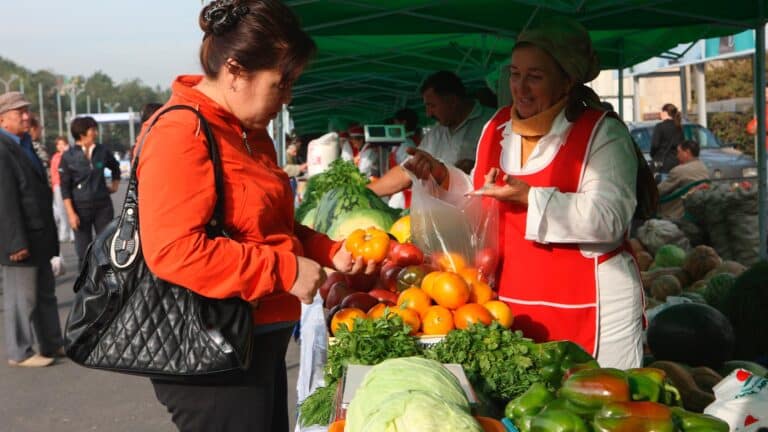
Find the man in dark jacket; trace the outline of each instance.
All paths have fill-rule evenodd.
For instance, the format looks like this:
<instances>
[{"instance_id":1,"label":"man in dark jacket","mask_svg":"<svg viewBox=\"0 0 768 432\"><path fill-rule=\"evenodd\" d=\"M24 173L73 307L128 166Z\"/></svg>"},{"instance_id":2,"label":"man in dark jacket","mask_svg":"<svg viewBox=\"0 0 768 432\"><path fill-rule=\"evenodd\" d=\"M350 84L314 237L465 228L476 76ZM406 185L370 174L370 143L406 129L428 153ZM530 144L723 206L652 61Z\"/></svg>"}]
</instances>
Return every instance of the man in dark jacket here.
<instances>
[{"instance_id":1,"label":"man in dark jacket","mask_svg":"<svg viewBox=\"0 0 768 432\"><path fill-rule=\"evenodd\" d=\"M32 367L49 366L54 361L53 357L64 355L54 280L50 259L59 252L56 230L52 212L52 194L44 167L34 150L29 133L29 103L20 92L11 92L0 95L0 221L0 267L3 273L4 322L6 351L9 366ZM39 354L33 350L33 329L40 348Z\"/></svg>"}]
</instances>

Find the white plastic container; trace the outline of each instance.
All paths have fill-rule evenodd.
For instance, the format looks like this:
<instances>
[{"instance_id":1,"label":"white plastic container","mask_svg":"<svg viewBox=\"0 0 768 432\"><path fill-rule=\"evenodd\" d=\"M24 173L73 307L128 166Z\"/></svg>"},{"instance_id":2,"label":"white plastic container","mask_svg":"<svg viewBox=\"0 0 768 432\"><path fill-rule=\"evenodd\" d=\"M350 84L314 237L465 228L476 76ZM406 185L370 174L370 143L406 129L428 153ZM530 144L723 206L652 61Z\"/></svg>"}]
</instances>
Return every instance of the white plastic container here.
<instances>
[{"instance_id":1,"label":"white plastic container","mask_svg":"<svg viewBox=\"0 0 768 432\"><path fill-rule=\"evenodd\" d=\"M337 132L330 132L310 142L307 149L307 174L309 177L324 172L332 161L336 160L339 156L339 141Z\"/></svg>"}]
</instances>

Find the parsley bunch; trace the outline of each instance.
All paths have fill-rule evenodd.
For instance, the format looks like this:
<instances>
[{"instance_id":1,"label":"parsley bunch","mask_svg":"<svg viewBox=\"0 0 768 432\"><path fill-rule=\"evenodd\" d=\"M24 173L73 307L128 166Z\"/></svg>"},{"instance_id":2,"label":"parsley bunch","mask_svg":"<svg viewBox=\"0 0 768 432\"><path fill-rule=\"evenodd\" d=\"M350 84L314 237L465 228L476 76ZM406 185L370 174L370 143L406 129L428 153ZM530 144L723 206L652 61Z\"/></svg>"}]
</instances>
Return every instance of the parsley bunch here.
<instances>
[{"instance_id":1,"label":"parsley bunch","mask_svg":"<svg viewBox=\"0 0 768 432\"><path fill-rule=\"evenodd\" d=\"M542 380L537 367L536 351L531 349L535 344L529 339L524 338L519 331L514 332L500 326L496 321L489 326L476 324L465 330L455 330L449 333L446 338L425 352L425 356L443 363L457 363L462 365L471 383L481 391L494 399L506 402L520 395L534 383Z\"/></svg>"}]
</instances>

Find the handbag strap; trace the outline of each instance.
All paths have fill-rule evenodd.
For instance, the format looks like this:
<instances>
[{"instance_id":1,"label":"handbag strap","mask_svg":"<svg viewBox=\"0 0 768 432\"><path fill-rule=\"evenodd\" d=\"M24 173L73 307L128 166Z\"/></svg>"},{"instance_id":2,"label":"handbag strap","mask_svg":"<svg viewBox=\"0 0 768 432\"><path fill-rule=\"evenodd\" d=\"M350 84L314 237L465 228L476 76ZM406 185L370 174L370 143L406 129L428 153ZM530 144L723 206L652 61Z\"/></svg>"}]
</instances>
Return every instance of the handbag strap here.
<instances>
[{"instance_id":1,"label":"handbag strap","mask_svg":"<svg viewBox=\"0 0 768 432\"><path fill-rule=\"evenodd\" d=\"M216 196L216 201L212 217L208 223L207 230L212 231L218 236L223 234L223 221L224 195L223 174L218 144L205 117L199 111L192 107L187 105L174 105L164 109L158 113L150 124L137 149L131 172L131 177L129 183L129 188L132 182L137 184L136 174L140 153L146 139L150 132L161 116L169 112L179 110L185 110L193 112L198 118L201 124L207 142L209 155L213 165ZM136 196L139 195L136 188Z\"/></svg>"},{"instance_id":2,"label":"handbag strap","mask_svg":"<svg viewBox=\"0 0 768 432\"><path fill-rule=\"evenodd\" d=\"M116 232L109 243L109 252L111 264L118 269L126 268L133 264L140 251L140 244L138 210L138 187L137 170L140 154L144 144L151 130L162 115L171 111L180 110L192 111L198 118L207 141L208 151L213 165L216 196L216 200L212 216L206 226L206 233L211 238L229 236L224 229L224 197L223 174L218 144L205 117L193 107L186 105L173 105L162 110L154 118L148 127L137 147L131 170L131 174L121 213L118 219Z\"/></svg>"}]
</instances>

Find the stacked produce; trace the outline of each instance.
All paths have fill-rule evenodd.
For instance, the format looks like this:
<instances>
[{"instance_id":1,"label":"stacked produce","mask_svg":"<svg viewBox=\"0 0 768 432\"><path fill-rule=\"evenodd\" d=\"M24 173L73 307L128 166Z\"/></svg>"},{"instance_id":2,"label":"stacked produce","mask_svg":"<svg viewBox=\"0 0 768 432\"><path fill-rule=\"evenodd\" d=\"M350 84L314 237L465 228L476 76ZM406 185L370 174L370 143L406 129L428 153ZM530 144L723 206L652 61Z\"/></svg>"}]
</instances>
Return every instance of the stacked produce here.
<instances>
[{"instance_id":1,"label":"stacked produce","mask_svg":"<svg viewBox=\"0 0 768 432\"><path fill-rule=\"evenodd\" d=\"M400 214L400 210L390 208L382 200L366 187L368 180L352 163L341 160L335 160L326 171L310 178L300 206L296 209L295 220L325 234L335 240L345 239L355 229L373 227L386 231Z\"/></svg>"},{"instance_id":2,"label":"stacked produce","mask_svg":"<svg viewBox=\"0 0 768 432\"><path fill-rule=\"evenodd\" d=\"M684 200L686 211L702 231L706 233L709 242L724 259L735 260L749 266L758 260L759 242L757 189L749 182L745 181L740 183L730 184L720 184L705 188L700 188L688 195Z\"/></svg>"}]
</instances>

